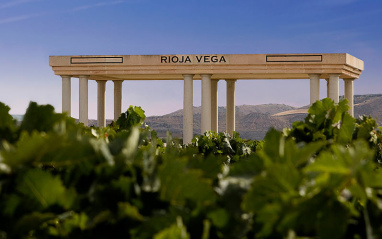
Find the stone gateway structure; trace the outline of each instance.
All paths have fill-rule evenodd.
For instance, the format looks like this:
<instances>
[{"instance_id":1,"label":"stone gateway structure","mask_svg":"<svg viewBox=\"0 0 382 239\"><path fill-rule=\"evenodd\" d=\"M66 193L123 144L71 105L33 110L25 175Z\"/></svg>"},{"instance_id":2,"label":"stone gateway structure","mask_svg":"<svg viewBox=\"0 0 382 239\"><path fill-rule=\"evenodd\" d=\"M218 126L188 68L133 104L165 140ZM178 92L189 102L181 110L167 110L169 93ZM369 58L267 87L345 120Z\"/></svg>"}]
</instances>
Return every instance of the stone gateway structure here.
<instances>
[{"instance_id":1,"label":"stone gateway structure","mask_svg":"<svg viewBox=\"0 0 382 239\"><path fill-rule=\"evenodd\" d=\"M122 111L122 82L130 80L184 80L183 119L183 139L185 144L191 142L193 129L193 80L201 80L202 88L202 105L201 128L202 133L207 130L218 131L218 91L217 84L219 80L225 80L227 84L227 121L226 131L231 134L235 129L235 84L238 79L310 79L310 105L319 99L320 79L325 79L327 83L327 96L338 103L339 99L339 78L343 79L345 84L344 98L348 99L350 108L349 113L353 116L353 81L358 79L364 67L363 61L345 53L338 53L334 54L222 54L200 55L123 55L101 56L50 56L49 62L55 74L62 76L62 111L71 115L71 77L79 78L79 120L86 125L88 124L88 80L97 80L98 90L98 126L105 127L105 91L106 81L110 80L114 82L114 120L118 118Z\"/></svg>"}]
</instances>

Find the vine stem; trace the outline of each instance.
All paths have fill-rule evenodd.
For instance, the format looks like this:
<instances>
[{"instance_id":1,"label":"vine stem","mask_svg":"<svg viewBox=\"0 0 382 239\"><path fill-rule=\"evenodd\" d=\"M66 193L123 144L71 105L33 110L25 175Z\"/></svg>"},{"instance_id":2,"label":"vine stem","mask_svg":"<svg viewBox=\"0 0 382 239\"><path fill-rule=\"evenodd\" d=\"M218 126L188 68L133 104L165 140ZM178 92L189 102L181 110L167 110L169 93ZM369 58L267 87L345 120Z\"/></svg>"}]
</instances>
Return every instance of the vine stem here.
<instances>
[{"instance_id":1,"label":"vine stem","mask_svg":"<svg viewBox=\"0 0 382 239\"><path fill-rule=\"evenodd\" d=\"M367 239L375 239L373 234L373 230L371 226L369 217L368 212L366 207L363 211L365 220L366 231Z\"/></svg>"}]
</instances>

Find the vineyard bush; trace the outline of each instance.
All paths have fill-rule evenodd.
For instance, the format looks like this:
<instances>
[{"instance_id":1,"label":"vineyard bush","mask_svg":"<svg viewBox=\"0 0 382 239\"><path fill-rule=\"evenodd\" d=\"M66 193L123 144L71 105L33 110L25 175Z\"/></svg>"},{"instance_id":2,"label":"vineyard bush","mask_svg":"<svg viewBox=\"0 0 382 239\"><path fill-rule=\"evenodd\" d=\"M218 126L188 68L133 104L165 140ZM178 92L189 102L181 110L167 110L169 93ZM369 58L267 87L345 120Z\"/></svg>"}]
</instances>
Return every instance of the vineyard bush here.
<instances>
[{"instance_id":1,"label":"vineyard bush","mask_svg":"<svg viewBox=\"0 0 382 239\"><path fill-rule=\"evenodd\" d=\"M336 105L329 99L315 102L304 121L294 123L292 127L281 132L271 128L263 141L243 141L236 132L233 136L223 133L208 132L194 138L190 145L180 145L168 136L165 148L163 143L149 127L142 125L145 117L142 108L132 106L115 122L105 128L87 127L62 114L56 114L51 106L31 103L22 122L18 124L9 114L9 107L0 102L0 239L27 238L153 238L157 239L174 238L200 238L205 239L234 238L382 238L382 186L381 159L382 137L374 119L365 116L355 120L346 112L348 108L345 100Z\"/></svg>"}]
</instances>

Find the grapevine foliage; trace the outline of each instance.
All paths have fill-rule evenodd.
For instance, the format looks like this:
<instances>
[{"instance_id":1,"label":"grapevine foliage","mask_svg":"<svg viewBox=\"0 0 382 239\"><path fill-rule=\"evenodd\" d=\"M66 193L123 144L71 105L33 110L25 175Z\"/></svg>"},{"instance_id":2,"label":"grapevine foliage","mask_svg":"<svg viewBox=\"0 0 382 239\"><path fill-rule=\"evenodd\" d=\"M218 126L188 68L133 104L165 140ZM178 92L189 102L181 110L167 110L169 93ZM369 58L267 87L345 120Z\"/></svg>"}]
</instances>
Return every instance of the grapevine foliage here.
<instances>
[{"instance_id":1,"label":"grapevine foliage","mask_svg":"<svg viewBox=\"0 0 382 239\"><path fill-rule=\"evenodd\" d=\"M27 238L153 238L157 239L174 238L201 238L205 239L230 238L380 238L382 231L380 224L382 217L382 182L381 161L382 135L374 119L366 116L354 120L347 112L346 100L336 104L328 98L313 104L306 119L281 132L271 128L263 141L242 140L237 133L232 134L209 132L195 137L190 145L179 145L169 136L164 144L149 127L143 126L144 112L140 107L130 107L117 121L104 128L86 127L63 114L56 114L52 106L31 103L20 125L9 115L9 107L0 102L0 239Z\"/></svg>"}]
</instances>

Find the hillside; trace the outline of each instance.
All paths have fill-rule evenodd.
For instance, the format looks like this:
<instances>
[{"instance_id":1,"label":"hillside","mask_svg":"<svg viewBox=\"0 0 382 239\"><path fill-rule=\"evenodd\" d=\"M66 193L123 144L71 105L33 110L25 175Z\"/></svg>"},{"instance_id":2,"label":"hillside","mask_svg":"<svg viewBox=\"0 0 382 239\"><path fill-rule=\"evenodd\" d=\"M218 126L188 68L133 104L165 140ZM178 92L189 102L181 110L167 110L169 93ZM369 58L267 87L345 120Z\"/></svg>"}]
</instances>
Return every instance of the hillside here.
<instances>
[{"instance_id":1,"label":"hillside","mask_svg":"<svg viewBox=\"0 0 382 239\"><path fill-rule=\"evenodd\" d=\"M252 139L263 139L270 126L280 130L286 127L290 127L293 122L302 120L305 118L308 106L297 108L283 104L265 104L261 105L244 105L236 106L236 130L243 138ZM152 116L146 118L145 123L158 132L159 137L166 137L166 131L172 132L173 137L182 137L183 125L183 110L178 110L162 116ZM378 125L382 125L382 94L370 94L366 95L354 95L354 107L355 117L362 115L370 115L377 120ZM201 116L201 107L194 107L194 134L200 134ZM219 107L219 131L224 131L226 123L226 107ZM97 125L97 120L89 120L89 125ZM18 115L14 118L21 120L22 116ZM108 125L112 120L107 120Z\"/></svg>"},{"instance_id":2,"label":"hillside","mask_svg":"<svg viewBox=\"0 0 382 239\"><path fill-rule=\"evenodd\" d=\"M281 104L266 104L264 105L246 105L236 106L236 131L240 133L243 138L251 138L262 139L268 129L272 126L276 128L281 129L290 125L290 116L286 117L273 117L272 115L278 113L297 109L294 107ZM183 121L182 110L179 110L163 116L157 116L147 117L145 122L153 129L157 131L159 136L165 137L167 131L171 131L174 137L182 137ZM201 114L201 107L194 107L194 134L200 134ZM226 122L226 111L225 107L219 107L219 112L218 116L219 120L219 131L224 131Z\"/></svg>"},{"instance_id":3,"label":"hillside","mask_svg":"<svg viewBox=\"0 0 382 239\"><path fill-rule=\"evenodd\" d=\"M263 138L270 127L274 127L277 129L282 129L290 126L295 121L303 120L306 115L306 111L307 107L297 108L282 104L266 104L262 105L246 105L236 106L236 130L243 138L254 139L263 139ZM146 122L151 128L157 131L160 137L165 137L167 131L171 131L174 137L182 137L183 122L182 109L169 114L158 116L147 117ZM356 117L363 114L371 116L377 119L378 124L382 126L382 94L371 94L367 95L355 95L354 100L355 104L354 109ZM201 107L194 107L194 134L200 134L201 114ZM225 107L219 107L219 131L225 131L226 111Z\"/></svg>"},{"instance_id":4,"label":"hillside","mask_svg":"<svg viewBox=\"0 0 382 239\"><path fill-rule=\"evenodd\" d=\"M236 106L236 113L239 114L243 114L245 115L251 113L259 113L270 114L274 114L285 111L296 109L295 107L290 106L282 104L264 104L260 105L246 105ZM165 116L182 116L183 114L183 110L181 109L174 112L164 115ZM193 111L194 115L197 114L201 114L201 108L200 106L198 107L194 107ZM219 112L225 112L227 108L223 107L218 107Z\"/></svg>"},{"instance_id":5,"label":"hillside","mask_svg":"<svg viewBox=\"0 0 382 239\"><path fill-rule=\"evenodd\" d=\"M355 105L354 107L355 115L370 115L375 118L377 119L378 125L382 125L382 94L377 94L375 95L364 95L356 96L355 99Z\"/></svg>"}]
</instances>

